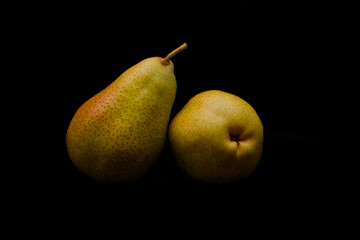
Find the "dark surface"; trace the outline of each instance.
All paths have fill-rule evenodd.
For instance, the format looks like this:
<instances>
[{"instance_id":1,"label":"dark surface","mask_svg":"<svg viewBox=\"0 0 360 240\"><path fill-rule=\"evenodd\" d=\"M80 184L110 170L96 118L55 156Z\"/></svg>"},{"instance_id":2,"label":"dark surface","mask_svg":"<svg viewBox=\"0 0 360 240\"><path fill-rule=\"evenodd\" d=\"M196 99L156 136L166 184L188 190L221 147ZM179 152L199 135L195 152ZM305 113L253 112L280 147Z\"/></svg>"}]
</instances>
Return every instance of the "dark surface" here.
<instances>
[{"instance_id":1,"label":"dark surface","mask_svg":"<svg viewBox=\"0 0 360 240\"><path fill-rule=\"evenodd\" d=\"M25 125L28 132L19 134L15 138L26 135L25 150L14 149L15 156L25 153L24 163L14 162L16 171L10 171L11 177L7 181L17 183L20 188L11 188L24 199L32 199L40 205L45 202L59 206L68 205L79 208L86 206L116 206L122 212L138 206L142 209L160 209L179 215L181 207L187 206L205 213L210 209L235 213L257 209L267 209L273 214L277 212L307 215L315 212L320 215L326 213L324 205L333 196L339 195L337 186L347 150L338 144L344 139L343 118L351 120L350 114L340 101L337 93L342 91L345 79L340 63L346 60L339 57L340 49L333 46L347 47L334 38L344 33L336 14L329 14L325 5L305 4L300 1L291 1L264 3L257 1L241 1L238 6L211 4L195 6L184 2L180 5L162 7L155 11L149 6L121 6L89 5L58 6L33 16L32 21L23 21L18 29L28 40L17 45L21 53L21 62L25 63L23 76L30 76L21 87L28 93L25 104L20 107L31 110L28 118L18 118L20 125ZM250 177L238 183L222 185L211 185L199 183L184 176L177 170L167 145L154 168L140 181L132 184L112 186L95 183L74 167L67 154L65 142L66 129L76 110L88 99L107 86L125 70L147 57L164 56L184 42L188 43L189 48L173 59L178 86L176 99L171 114L171 120L191 97L204 90L217 89L238 95L252 105L262 120L265 131L263 156L257 169Z\"/></svg>"}]
</instances>

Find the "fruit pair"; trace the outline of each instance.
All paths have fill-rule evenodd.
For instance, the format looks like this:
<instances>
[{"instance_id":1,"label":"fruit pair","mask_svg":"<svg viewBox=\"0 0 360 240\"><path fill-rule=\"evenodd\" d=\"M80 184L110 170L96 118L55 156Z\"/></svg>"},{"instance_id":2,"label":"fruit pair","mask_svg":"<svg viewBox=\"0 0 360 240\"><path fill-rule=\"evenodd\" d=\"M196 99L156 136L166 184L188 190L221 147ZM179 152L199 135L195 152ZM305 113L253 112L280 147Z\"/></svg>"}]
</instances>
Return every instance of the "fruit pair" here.
<instances>
[{"instance_id":1,"label":"fruit pair","mask_svg":"<svg viewBox=\"0 0 360 240\"><path fill-rule=\"evenodd\" d=\"M261 121L253 108L246 102L237 96L217 90L207 91L194 96L175 117L168 128L170 114L175 97L177 85L174 73L174 65L170 59L179 52L185 49L188 45L184 44L172 52L165 58L157 57L148 58L133 66L122 74L106 88L87 101L78 109L70 123L66 136L66 142L69 156L76 167L93 179L100 182L128 182L138 179L144 175L157 159L162 150L168 133L171 149L180 169L190 176L206 182L220 183L237 181L247 176L253 172L261 157L263 137L263 129Z\"/></svg>"}]
</instances>

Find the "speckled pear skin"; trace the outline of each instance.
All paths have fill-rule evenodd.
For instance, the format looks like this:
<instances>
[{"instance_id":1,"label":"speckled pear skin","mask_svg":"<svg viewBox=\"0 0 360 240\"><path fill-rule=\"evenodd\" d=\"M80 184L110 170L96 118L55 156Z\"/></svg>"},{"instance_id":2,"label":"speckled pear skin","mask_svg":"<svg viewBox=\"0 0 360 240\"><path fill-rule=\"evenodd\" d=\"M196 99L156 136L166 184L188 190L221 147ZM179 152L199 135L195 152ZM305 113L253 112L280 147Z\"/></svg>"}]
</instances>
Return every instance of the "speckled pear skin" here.
<instances>
[{"instance_id":1,"label":"speckled pear skin","mask_svg":"<svg viewBox=\"0 0 360 240\"><path fill-rule=\"evenodd\" d=\"M215 90L210 90L198 94L189 100L180 112L174 117L169 127L169 142L175 159L179 167L184 173L193 178L208 183L224 183L235 182L247 177L256 169L262 154L263 138L263 126L259 117L254 109L246 101L235 95L221 91Z\"/></svg>"},{"instance_id":2,"label":"speckled pear skin","mask_svg":"<svg viewBox=\"0 0 360 240\"><path fill-rule=\"evenodd\" d=\"M66 143L69 156L76 167L96 181L101 182L117 183L134 181L140 178L146 173L156 160L161 152L166 138L169 119L172 106L175 99L177 85L174 73L174 64L170 61L168 65L161 64L161 57L153 57L144 60L127 70L106 88L87 101L78 109L70 123L66 136Z\"/></svg>"}]
</instances>

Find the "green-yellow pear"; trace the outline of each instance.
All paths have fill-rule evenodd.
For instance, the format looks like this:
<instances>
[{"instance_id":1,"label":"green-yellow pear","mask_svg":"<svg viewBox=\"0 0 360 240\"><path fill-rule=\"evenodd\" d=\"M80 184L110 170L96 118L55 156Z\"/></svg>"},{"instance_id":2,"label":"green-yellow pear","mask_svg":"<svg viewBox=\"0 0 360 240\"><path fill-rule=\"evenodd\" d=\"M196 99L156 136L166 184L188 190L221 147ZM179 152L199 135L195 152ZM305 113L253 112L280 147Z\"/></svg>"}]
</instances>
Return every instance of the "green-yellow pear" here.
<instances>
[{"instance_id":1,"label":"green-yellow pear","mask_svg":"<svg viewBox=\"0 0 360 240\"><path fill-rule=\"evenodd\" d=\"M209 183L225 183L234 182L249 176L256 168L262 155L263 135L263 127L260 119L256 112L246 101L235 95L221 91L215 90L200 93L190 99L180 112L174 117L169 127L169 136L170 146L177 164L181 170L189 176L198 180Z\"/></svg>"},{"instance_id":2,"label":"green-yellow pear","mask_svg":"<svg viewBox=\"0 0 360 240\"><path fill-rule=\"evenodd\" d=\"M170 59L179 52L185 49L188 45L184 44L172 52L165 58L157 57L148 58L133 66L123 73L107 87L84 103L76 112L70 123L66 136L66 143L69 156L76 167L96 181L114 183L129 182L141 178L149 169L156 160L161 152L166 138L170 114L175 97L177 85L174 73L174 65Z\"/></svg>"}]
</instances>

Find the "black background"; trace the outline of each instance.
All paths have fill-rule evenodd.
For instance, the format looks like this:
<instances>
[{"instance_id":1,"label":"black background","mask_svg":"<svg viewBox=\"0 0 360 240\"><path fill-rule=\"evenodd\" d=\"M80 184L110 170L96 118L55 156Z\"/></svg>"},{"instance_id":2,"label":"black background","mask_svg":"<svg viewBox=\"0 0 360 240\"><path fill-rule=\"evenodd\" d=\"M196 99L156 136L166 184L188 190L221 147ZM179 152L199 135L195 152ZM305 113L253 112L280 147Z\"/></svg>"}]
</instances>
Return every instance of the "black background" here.
<instances>
[{"instance_id":1,"label":"black background","mask_svg":"<svg viewBox=\"0 0 360 240\"><path fill-rule=\"evenodd\" d=\"M79 207L87 203L93 207L97 201L105 202L123 211L136 205L143 209L161 209L179 214L180 206L191 206L206 214L209 209L227 212L253 211L259 209L291 215L314 213L321 215L328 214L324 204L331 196L336 195L339 176L331 171L342 165L332 160L338 153L338 137L344 131L337 126L344 115L350 115L336 96L342 91L345 80L342 53L346 48L343 39L346 33L335 6L330 6L299 1L240 1L231 3L226 2L199 4L184 2L177 4L163 3L142 5L127 3L126 6L94 3L45 6L45 11L30 12L29 18L22 21L16 31L22 37L16 38L24 71L26 99L25 106L31 113L26 125L30 130L26 144L26 163L16 178L24 191L24 196L36 199L39 195L46 202L56 200ZM187 178L179 173L173 161L167 143L158 162L146 177L135 183L117 186L111 186L95 183L75 168L67 154L65 142L66 131L72 117L81 104L107 86L123 72L145 58L155 56L164 56L184 42L188 42L188 49L173 58L178 86L176 99L171 114L171 120L192 96L205 90L216 89L232 93L241 97L252 105L262 120L265 132L263 156L257 170L247 179L238 183L223 185L213 185L203 184Z\"/></svg>"}]
</instances>

